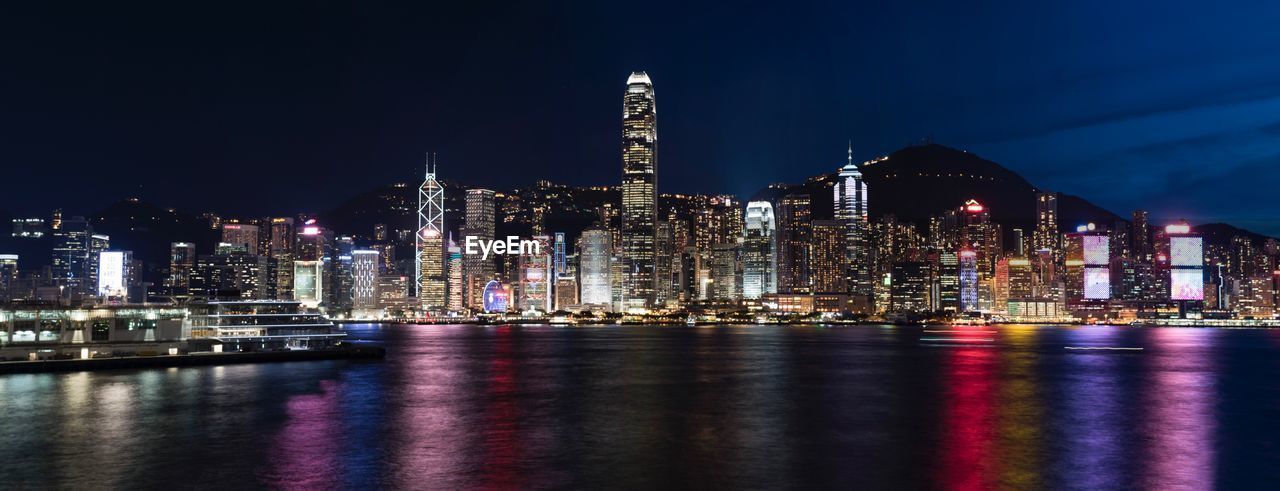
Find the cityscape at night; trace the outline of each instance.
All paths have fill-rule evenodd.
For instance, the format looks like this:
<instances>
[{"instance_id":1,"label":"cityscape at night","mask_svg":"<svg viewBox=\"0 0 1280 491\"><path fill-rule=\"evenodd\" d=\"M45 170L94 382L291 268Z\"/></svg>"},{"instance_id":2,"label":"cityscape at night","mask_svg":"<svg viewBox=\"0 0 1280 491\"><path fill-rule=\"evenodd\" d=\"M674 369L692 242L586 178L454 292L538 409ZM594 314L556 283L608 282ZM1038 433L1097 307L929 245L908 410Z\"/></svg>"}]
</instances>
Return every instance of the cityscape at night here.
<instances>
[{"instance_id":1,"label":"cityscape at night","mask_svg":"<svg viewBox=\"0 0 1280 491\"><path fill-rule=\"evenodd\" d=\"M673 5L266 5L247 10L86 6L75 13L21 6L4 35L14 70L1 81L0 148L8 185L0 203L0 440L0 488L84 488L409 489L645 488L1256 489L1278 480L1280 374L1280 146L1278 6L1215 8L1175 1L1155 19L1146 8L1087 2L1062 6L863 5L714 7Z\"/></svg>"}]
</instances>

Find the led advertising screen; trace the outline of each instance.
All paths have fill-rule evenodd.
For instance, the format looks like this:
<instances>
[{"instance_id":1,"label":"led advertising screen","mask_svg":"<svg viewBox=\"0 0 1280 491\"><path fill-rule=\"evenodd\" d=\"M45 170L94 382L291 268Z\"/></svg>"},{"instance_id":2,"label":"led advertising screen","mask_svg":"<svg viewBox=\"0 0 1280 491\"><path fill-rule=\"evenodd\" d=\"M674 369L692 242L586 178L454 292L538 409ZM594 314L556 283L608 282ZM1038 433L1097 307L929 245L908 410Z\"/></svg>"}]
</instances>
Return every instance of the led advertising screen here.
<instances>
[{"instance_id":1,"label":"led advertising screen","mask_svg":"<svg viewBox=\"0 0 1280 491\"><path fill-rule=\"evenodd\" d=\"M1101 267L1086 267L1084 273L1084 298L1089 299L1109 299L1111 293L1109 268Z\"/></svg>"},{"instance_id":2,"label":"led advertising screen","mask_svg":"<svg viewBox=\"0 0 1280 491\"><path fill-rule=\"evenodd\" d=\"M1203 274L1201 269L1196 268L1194 269L1173 269L1171 272L1172 276L1171 287L1171 300L1204 300L1203 285Z\"/></svg>"},{"instance_id":3,"label":"led advertising screen","mask_svg":"<svg viewBox=\"0 0 1280 491\"><path fill-rule=\"evenodd\" d=\"M100 296L109 297L123 296L125 288L124 271L124 253L120 251L102 251L99 257L98 286L98 292Z\"/></svg>"},{"instance_id":4,"label":"led advertising screen","mask_svg":"<svg viewBox=\"0 0 1280 491\"><path fill-rule=\"evenodd\" d=\"M1083 239L1084 260L1086 265L1108 265L1110 260L1109 251L1109 237L1104 235L1085 235Z\"/></svg>"},{"instance_id":5,"label":"led advertising screen","mask_svg":"<svg viewBox=\"0 0 1280 491\"><path fill-rule=\"evenodd\" d=\"M1203 239L1199 237L1181 237L1175 236L1170 238L1171 265L1175 267L1183 266L1198 267L1203 266Z\"/></svg>"}]
</instances>

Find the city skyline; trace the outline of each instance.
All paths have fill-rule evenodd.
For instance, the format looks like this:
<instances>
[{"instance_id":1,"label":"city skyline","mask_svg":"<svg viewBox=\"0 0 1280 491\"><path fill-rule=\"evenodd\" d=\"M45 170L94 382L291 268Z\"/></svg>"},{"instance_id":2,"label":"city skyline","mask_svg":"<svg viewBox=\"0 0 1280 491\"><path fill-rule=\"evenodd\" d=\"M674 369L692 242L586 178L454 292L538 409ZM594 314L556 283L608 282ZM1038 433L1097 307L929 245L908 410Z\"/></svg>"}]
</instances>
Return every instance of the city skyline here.
<instances>
[{"instance_id":1,"label":"city skyline","mask_svg":"<svg viewBox=\"0 0 1280 491\"><path fill-rule=\"evenodd\" d=\"M768 182L791 182L828 169L848 137L861 161L925 138L973 151L1019 172L1038 186L1084 196L1111 210L1149 209L1154 217L1186 217L1198 222L1223 221L1276 236L1276 205L1262 197L1275 185L1275 92L1280 70L1267 61L1274 37L1259 35L1278 18L1276 8L1200 11L1189 2L1166 4L1167 23L1145 22L1146 8L1085 3L974 11L975 27L955 25L949 6L844 6L835 11L748 9L737 23L712 22L716 9L657 4L642 14L621 15L611 6L578 7L568 19L532 6L514 6L501 16L477 6L452 6L430 19L462 19L460 23L423 22L424 11L384 12L369 6L368 20L357 22L328 9L265 8L259 24L225 11L194 21L191 35L164 28L151 12L80 12L67 21L82 28L53 40L34 28L55 14L38 5L15 12L14 39L15 75L0 84L15 96L1 123L0 156L38 179L57 179L69 192L56 202L34 189L16 189L4 210L26 215L57 207L92 212L103 184L119 194L190 209L249 214L288 209L323 211L362 190L403 179L422 150L436 151L458 165L454 179L477 187L508 188L542 178L573 185L611 184L617 173L615 109L617 79L634 70L647 70L664 88L664 180L658 192L730 193L744 197ZM292 185L249 202L217 203L215 190L247 174ZM641 40L624 33L673 19L694 21ZM527 20L551 17L562 30L535 30ZM590 28L599 18L623 22L617 33ZM1234 204L1212 199L1225 188L1243 191ZM199 177L209 189L172 185ZM136 36L109 36L119 28ZM511 144L492 145L497 134Z\"/></svg>"}]
</instances>

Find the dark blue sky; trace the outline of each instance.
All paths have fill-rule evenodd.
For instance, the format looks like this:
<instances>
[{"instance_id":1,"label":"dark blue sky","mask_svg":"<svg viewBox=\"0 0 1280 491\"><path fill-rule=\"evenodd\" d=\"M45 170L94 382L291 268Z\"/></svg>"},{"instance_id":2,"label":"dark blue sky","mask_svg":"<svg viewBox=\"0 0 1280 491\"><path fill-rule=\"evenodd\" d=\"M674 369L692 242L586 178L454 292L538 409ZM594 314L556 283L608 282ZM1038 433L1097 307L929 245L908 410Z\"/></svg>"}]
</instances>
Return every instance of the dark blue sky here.
<instances>
[{"instance_id":1,"label":"dark blue sky","mask_svg":"<svg viewBox=\"0 0 1280 491\"><path fill-rule=\"evenodd\" d=\"M1020 172L1037 185L1081 195L1120 213L1144 206L1159 216L1229 222L1280 235L1280 121L1280 4L1273 2L1214 4L1203 2L945 2L806 3L738 2L716 5L631 2L521 3L456 2L393 8L331 2L167 3L153 5L7 6L0 16L0 156L7 178L0 209L39 214L56 205L86 214L128 194L193 211L286 213L327 208L379 184L420 178L422 151L439 152L442 176L477 185L508 187L543 178L574 184L616 183L620 178L619 136L622 88L630 70L648 70L659 98L659 190L748 194L772 181L794 181L838 167L850 137L858 159L886 153L925 137L980 154Z\"/></svg>"}]
</instances>

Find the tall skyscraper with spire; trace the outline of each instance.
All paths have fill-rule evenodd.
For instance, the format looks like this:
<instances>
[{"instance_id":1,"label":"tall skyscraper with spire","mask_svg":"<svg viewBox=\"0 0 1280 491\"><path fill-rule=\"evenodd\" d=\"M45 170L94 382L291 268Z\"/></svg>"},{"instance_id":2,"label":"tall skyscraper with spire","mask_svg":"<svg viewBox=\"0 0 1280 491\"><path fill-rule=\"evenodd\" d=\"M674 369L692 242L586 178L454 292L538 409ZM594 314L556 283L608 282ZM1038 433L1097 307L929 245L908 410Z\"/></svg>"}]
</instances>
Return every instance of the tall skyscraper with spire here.
<instances>
[{"instance_id":1,"label":"tall skyscraper with spire","mask_svg":"<svg viewBox=\"0 0 1280 491\"><path fill-rule=\"evenodd\" d=\"M834 189L834 210L835 218L844 225L846 243L845 268L846 285L851 293L867 295L872 291L868 237L868 207L867 186L859 169L853 162L851 143L848 148L846 165L841 168Z\"/></svg>"},{"instance_id":2,"label":"tall skyscraper with spire","mask_svg":"<svg viewBox=\"0 0 1280 491\"><path fill-rule=\"evenodd\" d=\"M628 79L624 99L622 155L623 167L621 229L624 306L629 307L648 307L654 304L656 283L655 268L656 216L657 212L656 169L657 134L656 129L656 105L653 85L646 72L633 72Z\"/></svg>"},{"instance_id":3,"label":"tall skyscraper with spire","mask_svg":"<svg viewBox=\"0 0 1280 491\"><path fill-rule=\"evenodd\" d=\"M436 163L429 160L426 166L425 178L419 189L418 198L418 225L415 237L415 283L419 302L422 308L429 310L446 308L446 280L444 264L444 199L443 188L436 178Z\"/></svg>"}]
</instances>

